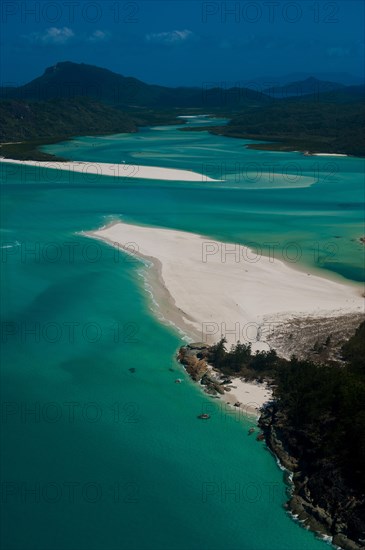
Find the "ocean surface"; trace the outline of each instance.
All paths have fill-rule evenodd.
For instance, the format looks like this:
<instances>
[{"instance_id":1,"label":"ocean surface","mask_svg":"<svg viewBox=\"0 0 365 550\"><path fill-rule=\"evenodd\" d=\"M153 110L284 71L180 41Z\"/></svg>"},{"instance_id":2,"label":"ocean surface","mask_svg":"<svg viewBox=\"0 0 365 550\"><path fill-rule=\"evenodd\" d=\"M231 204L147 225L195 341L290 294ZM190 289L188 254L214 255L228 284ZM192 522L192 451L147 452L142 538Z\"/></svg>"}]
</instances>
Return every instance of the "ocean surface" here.
<instances>
[{"instance_id":1,"label":"ocean surface","mask_svg":"<svg viewBox=\"0 0 365 550\"><path fill-rule=\"evenodd\" d=\"M102 137L84 137L43 148L49 152L77 160L160 166L193 170L223 181L191 183L135 179L105 177L0 163L2 190L1 213L2 292L1 299L2 343L1 366L1 447L2 546L8 550L193 550L315 550L329 546L296 523L282 507L288 496L284 476L267 448L246 433L254 421L206 396L190 381L174 358L184 336L158 320L152 312L152 299L145 286L145 265L81 233L117 220L197 232L213 238L250 245L258 254L271 252L297 266L357 282L363 280L362 218L364 205L362 184L363 159L336 157L307 157L298 153L277 153L245 149L246 141L210 135L206 132L182 132L178 126L143 128L139 133ZM217 120L191 120L188 125L217 124ZM201 412L209 412L211 419L206 422L196 419Z\"/></svg>"}]
</instances>

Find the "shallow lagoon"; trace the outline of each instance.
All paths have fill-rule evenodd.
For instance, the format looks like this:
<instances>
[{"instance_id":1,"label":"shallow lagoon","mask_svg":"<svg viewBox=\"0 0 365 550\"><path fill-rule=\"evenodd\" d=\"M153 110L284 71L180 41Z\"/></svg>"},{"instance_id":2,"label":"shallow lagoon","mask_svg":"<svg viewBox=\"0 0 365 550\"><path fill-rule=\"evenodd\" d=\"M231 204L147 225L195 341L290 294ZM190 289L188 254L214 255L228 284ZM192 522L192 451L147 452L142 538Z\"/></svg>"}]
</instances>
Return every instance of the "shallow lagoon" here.
<instances>
[{"instance_id":1,"label":"shallow lagoon","mask_svg":"<svg viewBox=\"0 0 365 550\"><path fill-rule=\"evenodd\" d=\"M173 357L183 337L153 317L150 296L145 292L141 264L100 243L92 243L79 233L117 219L186 230L233 242L254 243L264 251L275 242L277 252L295 253L288 243L297 243L302 251L300 262L310 269L325 269L353 280L361 280L362 246L355 239L361 235L362 201L361 159L312 157L302 155L246 150L243 141L200 133L181 132L177 127L143 129L139 134L77 139L67 143L49 146L46 150L78 160L137 163L202 171L219 171L223 164L273 163L279 167L288 162L298 164L306 183L301 186L275 185L269 190L261 177L256 183L233 173L222 183L188 183L90 177L28 167L24 173L13 167L2 168L2 239L4 277L9 289L2 297L3 345L2 349L3 457L2 467L7 529L3 537L6 548L47 550L103 549L263 549L314 550L326 545L297 525L282 508L287 495L283 475L269 451L246 433L253 421L221 406L191 383ZM319 166L318 182L308 185L314 163ZM197 414L209 410L211 421L199 422ZM329 174L329 162L337 164L337 175ZM181 385L173 383L177 377L185 379Z\"/></svg>"}]
</instances>

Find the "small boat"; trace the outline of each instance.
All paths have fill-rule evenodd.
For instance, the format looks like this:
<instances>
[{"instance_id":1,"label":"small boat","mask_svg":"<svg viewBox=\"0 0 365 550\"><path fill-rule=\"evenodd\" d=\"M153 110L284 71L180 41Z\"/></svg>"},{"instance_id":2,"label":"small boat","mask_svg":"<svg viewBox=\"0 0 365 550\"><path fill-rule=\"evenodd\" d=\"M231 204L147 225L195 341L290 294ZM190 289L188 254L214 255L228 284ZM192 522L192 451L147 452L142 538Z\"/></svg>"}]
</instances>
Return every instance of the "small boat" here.
<instances>
[{"instance_id":1,"label":"small boat","mask_svg":"<svg viewBox=\"0 0 365 550\"><path fill-rule=\"evenodd\" d=\"M183 380L179 378L175 380L176 385L177 384L181 384Z\"/></svg>"},{"instance_id":2,"label":"small boat","mask_svg":"<svg viewBox=\"0 0 365 550\"><path fill-rule=\"evenodd\" d=\"M257 441L263 441L265 438L264 434L262 433L260 433L256 438Z\"/></svg>"},{"instance_id":3,"label":"small boat","mask_svg":"<svg viewBox=\"0 0 365 550\"><path fill-rule=\"evenodd\" d=\"M253 427L251 427L248 432L249 436L250 435L255 432L255 428Z\"/></svg>"},{"instance_id":4,"label":"small boat","mask_svg":"<svg viewBox=\"0 0 365 550\"><path fill-rule=\"evenodd\" d=\"M199 414L197 418L202 419L209 419L210 417L210 415L205 413L204 413L200 415Z\"/></svg>"}]
</instances>

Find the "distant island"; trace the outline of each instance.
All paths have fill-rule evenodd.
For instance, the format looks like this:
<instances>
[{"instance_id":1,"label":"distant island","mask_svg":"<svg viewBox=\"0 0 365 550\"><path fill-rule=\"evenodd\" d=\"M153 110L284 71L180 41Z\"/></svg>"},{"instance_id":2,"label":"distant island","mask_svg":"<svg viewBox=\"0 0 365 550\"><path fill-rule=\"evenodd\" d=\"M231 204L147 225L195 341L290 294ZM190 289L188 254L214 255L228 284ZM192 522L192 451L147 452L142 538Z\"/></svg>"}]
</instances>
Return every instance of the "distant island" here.
<instances>
[{"instance_id":1,"label":"distant island","mask_svg":"<svg viewBox=\"0 0 365 550\"><path fill-rule=\"evenodd\" d=\"M345 86L337 83L325 82L312 78L272 90L260 90L238 85L228 88L214 86L169 88L164 86L150 85L131 77L126 77L92 65L62 62L46 69L43 75L20 87L0 87L0 156L23 160L63 160L39 151L38 146L65 140L75 136L137 132L139 127L157 124L185 124L178 116L189 113L201 114L207 110L216 116L231 119L227 125L208 129L213 133L252 140L248 147L258 149L344 154L365 157L365 137L362 129L365 121L364 86Z\"/></svg>"}]
</instances>

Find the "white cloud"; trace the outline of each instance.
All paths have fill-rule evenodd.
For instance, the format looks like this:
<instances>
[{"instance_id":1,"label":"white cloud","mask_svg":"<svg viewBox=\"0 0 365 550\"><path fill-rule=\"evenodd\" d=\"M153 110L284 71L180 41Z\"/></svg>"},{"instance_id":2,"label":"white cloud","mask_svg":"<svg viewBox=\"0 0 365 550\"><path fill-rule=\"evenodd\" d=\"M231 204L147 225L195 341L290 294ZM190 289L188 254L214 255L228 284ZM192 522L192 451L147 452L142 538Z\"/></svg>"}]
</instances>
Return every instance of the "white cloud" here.
<instances>
[{"instance_id":1,"label":"white cloud","mask_svg":"<svg viewBox=\"0 0 365 550\"><path fill-rule=\"evenodd\" d=\"M175 30L166 32L146 34L146 41L151 42L165 44L176 44L181 43L190 39L193 37L193 32L189 30L185 29L186 30Z\"/></svg>"},{"instance_id":2,"label":"white cloud","mask_svg":"<svg viewBox=\"0 0 365 550\"><path fill-rule=\"evenodd\" d=\"M110 35L110 33L106 31L99 30L95 30L88 38L88 40L92 42L96 42L105 41L109 39Z\"/></svg>"},{"instance_id":3,"label":"white cloud","mask_svg":"<svg viewBox=\"0 0 365 550\"><path fill-rule=\"evenodd\" d=\"M51 27L40 33L32 33L25 37L32 42L35 42L47 44L64 44L74 37L75 35L72 29L65 27L59 28L55 27Z\"/></svg>"},{"instance_id":4,"label":"white cloud","mask_svg":"<svg viewBox=\"0 0 365 550\"><path fill-rule=\"evenodd\" d=\"M67 43L72 39L76 39L80 42L101 42L109 40L111 35L110 32L97 29L89 35L81 34L83 35L76 36L73 30L68 27L51 27L42 32L35 32L23 37L32 43L45 44L55 44L62 45Z\"/></svg>"}]
</instances>

